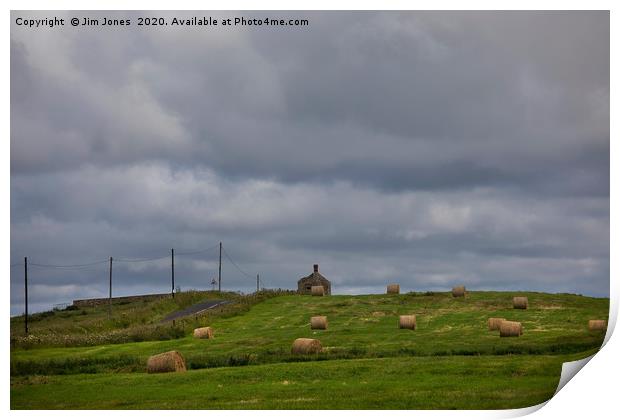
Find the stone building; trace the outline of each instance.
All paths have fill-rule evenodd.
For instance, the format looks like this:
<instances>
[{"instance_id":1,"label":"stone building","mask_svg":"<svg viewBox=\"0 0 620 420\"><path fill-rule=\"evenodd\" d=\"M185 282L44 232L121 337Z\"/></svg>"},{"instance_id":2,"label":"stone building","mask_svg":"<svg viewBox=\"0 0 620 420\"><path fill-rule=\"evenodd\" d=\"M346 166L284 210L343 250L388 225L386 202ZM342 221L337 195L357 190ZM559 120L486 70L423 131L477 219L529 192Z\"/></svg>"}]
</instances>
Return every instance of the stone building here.
<instances>
[{"instance_id":1,"label":"stone building","mask_svg":"<svg viewBox=\"0 0 620 420\"><path fill-rule=\"evenodd\" d=\"M331 285L330 281L320 274L318 270L318 264L314 264L314 268L313 273L306 277L304 277L298 280L298 293L305 294L310 294L312 286L324 286L325 295L331 295Z\"/></svg>"}]
</instances>

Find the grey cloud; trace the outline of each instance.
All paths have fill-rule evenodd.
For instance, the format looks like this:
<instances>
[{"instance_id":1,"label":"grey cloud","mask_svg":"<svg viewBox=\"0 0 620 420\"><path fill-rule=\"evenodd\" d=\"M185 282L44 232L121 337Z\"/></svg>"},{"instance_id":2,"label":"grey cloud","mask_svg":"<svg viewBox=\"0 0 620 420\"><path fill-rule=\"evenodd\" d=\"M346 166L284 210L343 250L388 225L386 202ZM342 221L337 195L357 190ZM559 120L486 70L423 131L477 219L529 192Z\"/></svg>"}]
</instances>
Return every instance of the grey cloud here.
<instances>
[{"instance_id":1,"label":"grey cloud","mask_svg":"<svg viewBox=\"0 0 620 420\"><path fill-rule=\"evenodd\" d=\"M41 262L95 261L110 256L164 256L170 248L203 249L221 240L246 272L261 272L267 287L289 287L317 261L338 291L382 291L384 282L398 280L407 288L439 289L461 280L479 288L567 291L606 295L609 287L609 14L605 12L277 12L311 20L308 28L207 28L103 31L57 30L29 31L13 25L11 36L11 262L26 254ZM54 300L105 293L105 266L102 273L34 269L42 307ZM118 267L118 294L166 290L168 273L165 261ZM178 269L183 287L208 287L214 272L215 254L187 257ZM254 282L229 264L225 269L227 287L250 290ZM20 267L11 269L12 312L20 310ZM168 16L189 16L192 12L161 12ZM136 20L136 12L113 12ZM269 17L268 11L242 14Z\"/></svg>"},{"instance_id":2,"label":"grey cloud","mask_svg":"<svg viewBox=\"0 0 620 420\"><path fill-rule=\"evenodd\" d=\"M580 157L608 153L608 29L603 14L562 14L545 15L493 13L401 14L342 14L313 16L313 28L288 34L294 42L283 42L278 32L242 30L233 32L175 30L132 34L128 43L118 39L124 32L94 32L65 42L64 68L71 68L94 93L86 99L77 78L55 75L61 79L32 86L33 95L54 88L46 97L65 97L67 109L60 108L58 125L72 125L61 138L47 141L77 162L116 162L149 157L212 166L232 176L241 172L254 177L275 177L289 183L312 176L369 183L381 188L417 189L442 184L459 188L474 185L483 177L488 182L536 186L570 158L590 180L585 187L560 178L545 193L557 186L569 195L574 190L587 191L606 181ZM98 108L110 109L107 101L100 105L101 89L107 89L120 112L108 112L115 123L108 123ZM129 120L157 124L151 131L148 125L126 130L115 121L124 114ZM154 100L158 105L139 112L125 105L142 100ZM35 160L29 167L63 166L68 162ZM425 163L422 176L410 168L412 160ZM20 171L20 148L16 148L16 171ZM450 175L449 167L457 165L460 176ZM150 134L162 132L160 142ZM44 109L58 109L58 104L49 104ZM84 113L96 116L94 125ZM576 58L575 49L585 54ZM361 167L369 169L360 177Z\"/></svg>"}]
</instances>

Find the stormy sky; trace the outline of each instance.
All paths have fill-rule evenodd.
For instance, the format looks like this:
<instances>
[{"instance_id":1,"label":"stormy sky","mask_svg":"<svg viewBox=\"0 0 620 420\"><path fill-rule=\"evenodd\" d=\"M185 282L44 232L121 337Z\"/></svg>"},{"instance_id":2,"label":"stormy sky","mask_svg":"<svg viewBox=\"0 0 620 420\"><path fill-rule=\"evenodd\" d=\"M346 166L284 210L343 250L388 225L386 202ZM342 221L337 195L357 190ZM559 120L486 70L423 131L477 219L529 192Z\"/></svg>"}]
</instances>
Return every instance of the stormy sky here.
<instances>
[{"instance_id":1,"label":"stormy sky","mask_svg":"<svg viewBox=\"0 0 620 420\"><path fill-rule=\"evenodd\" d=\"M175 248L176 284L182 289L211 289L211 279L217 276L217 242L224 243L222 287L226 290L254 291L257 272L266 288L291 288L318 263L337 294L382 293L387 283L399 282L403 291L447 290L457 283L474 290L531 290L609 296L609 14L605 12L158 12L156 16L289 17L309 19L308 27L136 27L139 12L103 12L57 13L13 12L11 23L11 314L23 312L23 256L29 256L30 306L37 311L77 298L107 296L109 256L114 257L114 296L170 291L170 248ZM130 18L131 27L83 27L27 28L14 24L17 17L41 18L55 15L62 17Z\"/></svg>"}]
</instances>

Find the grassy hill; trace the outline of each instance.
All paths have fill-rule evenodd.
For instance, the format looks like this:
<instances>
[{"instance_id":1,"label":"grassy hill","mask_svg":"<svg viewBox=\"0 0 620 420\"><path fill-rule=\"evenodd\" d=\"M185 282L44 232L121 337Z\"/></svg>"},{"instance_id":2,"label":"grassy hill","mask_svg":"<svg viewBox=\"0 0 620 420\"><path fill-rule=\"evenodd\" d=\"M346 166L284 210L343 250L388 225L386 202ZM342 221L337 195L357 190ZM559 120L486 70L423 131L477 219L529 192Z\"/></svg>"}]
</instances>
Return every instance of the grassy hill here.
<instances>
[{"instance_id":1,"label":"grassy hill","mask_svg":"<svg viewBox=\"0 0 620 420\"><path fill-rule=\"evenodd\" d=\"M175 324L161 322L166 315L205 300L223 299L232 303L205 314L210 317L235 315L247 310L253 305L268 298L289 293L284 291L272 291L250 295L222 292L189 291L175 294L174 299L170 297L163 298L144 297L141 301L130 300L113 302L110 315L108 305L88 307L79 307L70 306L65 310L56 310L38 313L29 316L29 337L24 337L24 316L11 317L11 348L26 348L59 346L63 347L156 340L163 340L181 337L191 332L192 319L187 319ZM205 317L199 320L192 320L203 322Z\"/></svg>"},{"instance_id":2,"label":"grassy hill","mask_svg":"<svg viewBox=\"0 0 620 420\"><path fill-rule=\"evenodd\" d=\"M472 292L464 299L455 299L448 293L317 297L293 295L274 296L268 293L250 296L226 295L235 303L203 315L170 325L162 325L158 322L171 311L213 295L194 293L168 300L130 304L113 308L114 318L108 321L106 308L66 311L45 316L32 323L33 339L19 339L19 318L12 319L11 385L11 406L16 408L26 403L43 408L61 407L226 408L276 408L280 407L337 408L356 407L381 408L483 408L528 406L544 401L552 395L558 382L562 362L577 359L596 351L602 343L603 334L588 332L588 319L607 319L609 300L572 295L522 292ZM185 374L144 375L146 360L150 355L173 349L180 351L185 357L190 371ZM497 332L487 331L488 317L502 317L523 323L524 335L516 338L500 338ZM291 342L298 337L319 338L325 351L312 356L295 356L290 353ZM168 381L186 381L202 384L189 389L183 398L173 399L165 395ZM294 395L304 389L316 389L314 396L285 404L276 395L281 382L288 382L280 395ZM216 332L213 340L198 340L191 337L191 329L199 325L211 325ZM417 331L397 329L398 314L416 314L418 321ZM312 315L327 315L330 329L324 331L310 331L309 321ZM468 398L448 398L449 404L424 396L430 392L467 394ZM93 388L105 390L94 402L89 399L87 390L77 392L79 383L92 383ZM512 310L512 295L528 296L528 310ZM114 394L127 383L134 383L133 391L119 400ZM153 332L176 331L160 339L149 339ZM97 346L79 338L98 336ZM209 402L202 395L208 390L215 399ZM379 393L366 399L367 388ZM416 381L416 393L411 392L412 379ZM161 394L150 392L160 388Z\"/></svg>"}]
</instances>

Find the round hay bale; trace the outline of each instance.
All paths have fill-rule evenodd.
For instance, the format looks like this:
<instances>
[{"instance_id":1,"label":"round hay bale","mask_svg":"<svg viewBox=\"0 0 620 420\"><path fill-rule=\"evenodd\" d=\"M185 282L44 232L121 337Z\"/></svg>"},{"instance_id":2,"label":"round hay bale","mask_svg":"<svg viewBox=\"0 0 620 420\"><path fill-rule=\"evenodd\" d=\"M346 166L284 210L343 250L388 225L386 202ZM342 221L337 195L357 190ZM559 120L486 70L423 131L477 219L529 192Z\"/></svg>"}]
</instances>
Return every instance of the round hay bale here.
<instances>
[{"instance_id":1,"label":"round hay bale","mask_svg":"<svg viewBox=\"0 0 620 420\"><path fill-rule=\"evenodd\" d=\"M293 343L291 352L294 354L317 354L321 352L322 348L320 341L316 339L302 338L297 338Z\"/></svg>"},{"instance_id":2,"label":"round hay bale","mask_svg":"<svg viewBox=\"0 0 620 420\"><path fill-rule=\"evenodd\" d=\"M464 285L461 285L453 287L452 292L452 296L455 297L465 297L466 290Z\"/></svg>"},{"instance_id":3,"label":"round hay bale","mask_svg":"<svg viewBox=\"0 0 620 420\"><path fill-rule=\"evenodd\" d=\"M399 318L399 328L402 329L408 329L415 330L416 328L416 316L414 315L401 315Z\"/></svg>"},{"instance_id":4,"label":"round hay bale","mask_svg":"<svg viewBox=\"0 0 620 420\"><path fill-rule=\"evenodd\" d=\"M325 294L324 287L322 286L312 286L311 289L311 295L314 296L324 296Z\"/></svg>"},{"instance_id":5,"label":"round hay bale","mask_svg":"<svg viewBox=\"0 0 620 420\"><path fill-rule=\"evenodd\" d=\"M387 294L399 294L400 290L400 288L399 284L388 284L387 287Z\"/></svg>"},{"instance_id":6,"label":"round hay bale","mask_svg":"<svg viewBox=\"0 0 620 420\"><path fill-rule=\"evenodd\" d=\"M604 320L589 320L588 323L588 329L591 331L605 331L606 329L606 321Z\"/></svg>"},{"instance_id":7,"label":"round hay bale","mask_svg":"<svg viewBox=\"0 0 620 420\"><path fill-rule=\"evenodd\" d=\"M500 328L501 323L504 321L506 321L506 319L502 318L489 318L488 321L488 329L491 331L499 330Z\"/></svg>"},{"instance_id":8,"label":"round hay bale","mask_svg":"<svg viewBox=\"0 0 620 420\"><path fill-rule=\"evenodd\" d=\"M314 316L312 317L311 318L311 329L316 329L325 330L328 328L328 324L327 317L325 316Z\"/></svg>"},{"instance_id":9,"label":"round hay bale","mask_svg":"<svg viewBox=\"0 0 620 420\"><path fill-rule=\"evenodd\" d=\"M194 338L205 339L209 339L213 338L213 329L210 327L202 327L194 329L193 334Z\"/></svg>"},{"instance_id":10,"label":"round hay bale","mask_svg":"<svg viewBox=\"0 0 620 420\"><path fill-rule=\"evenodd\" d=\"M171 351L151 356L147 362L147 373L183 372L186 371L185 361L182 355L177 351Z\"/></svg>"},{"instance_id":11,"label":"round hay bale","mask_svg":"<svg viewBox=\"0 0 620 420\"><path fill-rule=\"evenodd\" d=\"M523 331L521 322L506 321L505 320L501 322L499 329L500 333L500 337L517 337L521 335Z\"/></svg>"},{"instance_id":12,"label":"round hay bale","mask_svg":"<svg viewBox=\"0 0 620 420\"><path fill-rule=\"evenodd\" d=\"M527 309L528 303L528 298L526 297L513 297L513 308L516 309Z\"/></svg>"}]
</instances>

